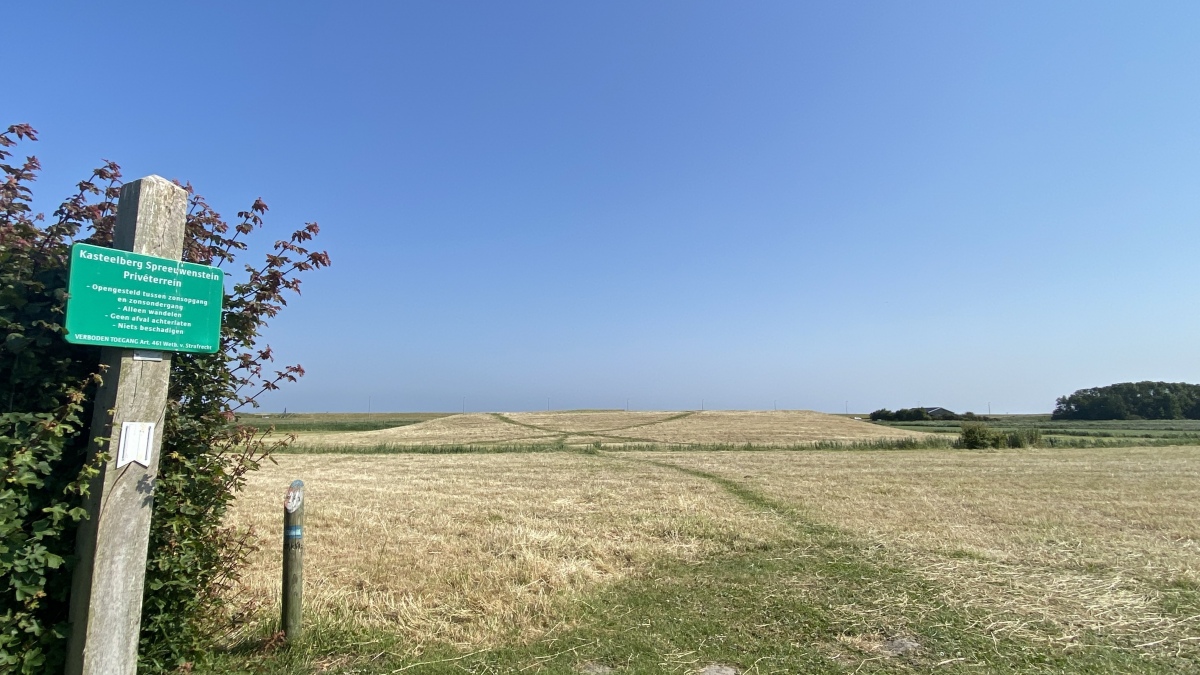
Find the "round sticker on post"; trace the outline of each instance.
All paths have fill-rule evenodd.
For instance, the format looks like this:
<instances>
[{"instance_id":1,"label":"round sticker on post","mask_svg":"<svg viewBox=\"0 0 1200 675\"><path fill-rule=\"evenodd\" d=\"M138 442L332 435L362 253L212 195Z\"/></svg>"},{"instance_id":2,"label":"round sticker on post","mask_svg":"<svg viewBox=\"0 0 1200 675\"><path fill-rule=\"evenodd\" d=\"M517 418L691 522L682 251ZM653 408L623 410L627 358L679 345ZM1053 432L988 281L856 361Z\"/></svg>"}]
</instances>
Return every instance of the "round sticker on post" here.
<instances>
[{"instance_id":1,"label":"round sticker on post","mask_svg":"<svg viewBox=\"0 0 1200 675\"><path fill-rule=\"evenodd\" d=\"M304 485L301 480L294 480L288 489L285 498L285 508L288 513L293 513L303 504L303 491Z\"/></svg>"}]
</instances>

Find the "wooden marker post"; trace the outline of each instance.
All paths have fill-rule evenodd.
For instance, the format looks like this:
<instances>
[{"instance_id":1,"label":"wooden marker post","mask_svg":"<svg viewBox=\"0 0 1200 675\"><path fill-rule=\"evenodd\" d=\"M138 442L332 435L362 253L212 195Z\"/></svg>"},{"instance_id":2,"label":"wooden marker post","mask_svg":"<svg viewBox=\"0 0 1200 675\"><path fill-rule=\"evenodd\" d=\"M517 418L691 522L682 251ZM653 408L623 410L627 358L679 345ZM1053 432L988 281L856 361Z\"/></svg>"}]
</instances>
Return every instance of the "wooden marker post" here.
<instances>
[{"instance_id":1,"label":"wooden marker post","mask_svg":"<svg viewBox=\"0 0 1200 675\"><path fill-rule=\"evenodd\" d=\"M282 629L288 641L296 640L301 636L302 615L303 575L304 483L300 480L294 480L286 492L284 517L282 583Z\"/></svg>"},{"instance_id":2,"label":"wooden marker post","mask_svg":"<svg viewBox=\"0 0 1200 675\"><path fill-rule=\"evenodd\" d=\"M103 347L100 360L108 366L96 398L88 457L105 451L111 455L91 484L85 506L90 517L79 526L76 549L79 560L74 572L70 611L71 630L68 643L66 675L135 675L153 493L161 444L171 363L170 352ZM114 235L114 249L178 260L182 253L187 203L186 190L160 177L151 175L122 186Z\"/></svg>"}]
</instances>

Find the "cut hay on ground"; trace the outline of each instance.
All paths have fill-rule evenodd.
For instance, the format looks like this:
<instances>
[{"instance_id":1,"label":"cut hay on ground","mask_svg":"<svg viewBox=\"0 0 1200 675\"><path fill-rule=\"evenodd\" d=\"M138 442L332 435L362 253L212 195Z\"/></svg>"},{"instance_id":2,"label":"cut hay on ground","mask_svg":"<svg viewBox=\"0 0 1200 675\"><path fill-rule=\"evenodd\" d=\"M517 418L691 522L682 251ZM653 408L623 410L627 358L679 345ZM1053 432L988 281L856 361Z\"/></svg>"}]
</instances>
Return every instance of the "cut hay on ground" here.
<instances>
[{"instance_id":1,"label":"cut hay on ground","mask_svg":"<svg viewBox=\"0 0 1200 675\"><path fill-rule=\"evenodd\" d=\"M355 447L378 446L531 445L589 445L597 443L608 445L664 444L683 445L750 444L772 446L792 446L826 442L856 442L925 437L929 435L811 411L723 411L667 412L586 411L573 412L469 414L455 415L397 428L366 432L301 434L297 446L328 446Z\"/></svg>"},{"instance_id":2,"label":"cut hay on ground","mask_svg":"<svg viewBox=\"0 0 1200 675\"><path fill-rule=\"evenodd\" d=\"M947 602L982 609L995 618L988 631L1037 635L1047 622L1058 629L1057 640L1066 646L1084 641L1089 632L1104 634L1128 645L1170 650L1200 640L1200 615L1181 620L1162 610L1200 584L1200 447L1010 450L997 452L913 451L834 453L675 453L670 463L724 476L800 508L811 517L879 543L916 570L947 589Z\"/></svg>"},{"instance_id":3,"label":"cut hay on ground","mask_svg":"<svg viewBox=\"0 0 1200 675\"><path fill-rule=\"evenodd\" d=\"M285 455L253 474L232 515L233 524L254 526L268 542L252 559L244 588L266 617L276 616L280 590L280 531L284 490L294 478L305 480L305 620L346 630L383 630L401 635L415 647L442 639L463 645L483 645L544 632L563 618L555 613L555 603L602 582L618 580L662 558L697 560L707 555L751 547L778 535L782 526L747 507L706 481L682 476L672 469L570 453L465 455Z\"/></svg>"},{"instance_id":4,"label":"cut hay on ground","mask_svg":"<svg viewBox=\"0 0 1200 675\"><path fill-rule=\"evenodd\" d=\"M630 433L650 442L670 444L747 444L771 446L801 445L824 441L853 442L903 438L923 438L929 434L881 426L838 416L810 411L706 411L629 431Z\"/></svg>"},{"instance_id":5,"label":"cut hay on ground","mask_svg":"<svg viewBox=\"0 0 1200 675\"><path fill-rule=\"evenodd\" d=\"M285 488L295 478L306 480L306 620L320 626L395 632L416 648L445 639L467 647L533 639L572 617L568 602L600 584L647 572L658 558L697 560L793 536L784 511L750 507L713 480L672 467L708 473L792 507L803 517L839 528L866 544L867 554L914 571L931 581L945 604L979 612L978 633L1052 642L1065 649L1099 638L1132 649L1193 653L1200 642L1200 614L1185 609L1200 582L1200 447L976 452L950 451L633 452L439 455L285 455L255 474L233 510L232 524L256 526L268 544L252 560L245 587L260 606L259 621L278 616L281 506ZM878 607L856 606L837 610L860 615L864 634L870 634ZM879 606L908 600L880 587ZM794 583L837 584L831 578L798 580Z\"/></svg>"}]
</instances>

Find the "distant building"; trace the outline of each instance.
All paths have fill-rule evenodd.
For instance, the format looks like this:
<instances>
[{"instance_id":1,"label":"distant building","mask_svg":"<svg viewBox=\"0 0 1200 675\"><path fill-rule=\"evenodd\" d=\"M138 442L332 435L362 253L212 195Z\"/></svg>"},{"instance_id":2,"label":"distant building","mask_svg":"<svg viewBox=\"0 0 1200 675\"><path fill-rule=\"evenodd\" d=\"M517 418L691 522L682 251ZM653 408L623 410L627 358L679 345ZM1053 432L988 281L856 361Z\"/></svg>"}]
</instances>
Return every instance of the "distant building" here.
<instances>
[{"instance_id":1,"label":"distant building","mask_svg":"<svg viewBox=\"0 0 1200 675\"><path fill-rule=\"evenodd\" d=\"M927 407L922 408L932 419L955 419L959 416L952 411L941 407Z\"/></svg>"}]
</instances>

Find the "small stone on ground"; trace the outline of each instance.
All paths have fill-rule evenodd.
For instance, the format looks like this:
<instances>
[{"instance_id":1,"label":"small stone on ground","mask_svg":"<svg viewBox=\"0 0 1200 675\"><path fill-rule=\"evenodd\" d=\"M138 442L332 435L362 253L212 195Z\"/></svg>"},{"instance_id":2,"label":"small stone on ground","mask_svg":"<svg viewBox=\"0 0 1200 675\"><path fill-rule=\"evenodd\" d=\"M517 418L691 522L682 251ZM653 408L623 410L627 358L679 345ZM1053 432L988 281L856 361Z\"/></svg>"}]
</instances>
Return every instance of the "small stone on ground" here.
<instances>
[{"instance_id":1,"label":"small stone on ground","mask_svg":"<svg viewBox=\"0 0 1200 675\"><path fill-rule=\"evenodd\" d=\"M699 672L699 675L738 675L738 671L734 668L729 666L714 664L707 666Z\"/></svg>"},{"instance_id":2,"label":"small stone on ground","mask_svg":"<svg viewBox=\"0 0 1200 675\"><path fill-rule=\"evenodd\" d=\"M894 656L903 654L920 649L920 644L909 638L903 637L899 637L888 641L883 648L888 655Z\"/></svg>"},{"instance_id":3,"label":"small stone on ground","mask_svg":"<svg viewBox=\"0 0 1200 675\"><path fill-rule=\"evenodd\" d=\"M579 671L585 675L610 675L616 672L614 668L599 663L591 662L586 662L580 666Z\"/></svg>"}]
</instances>

